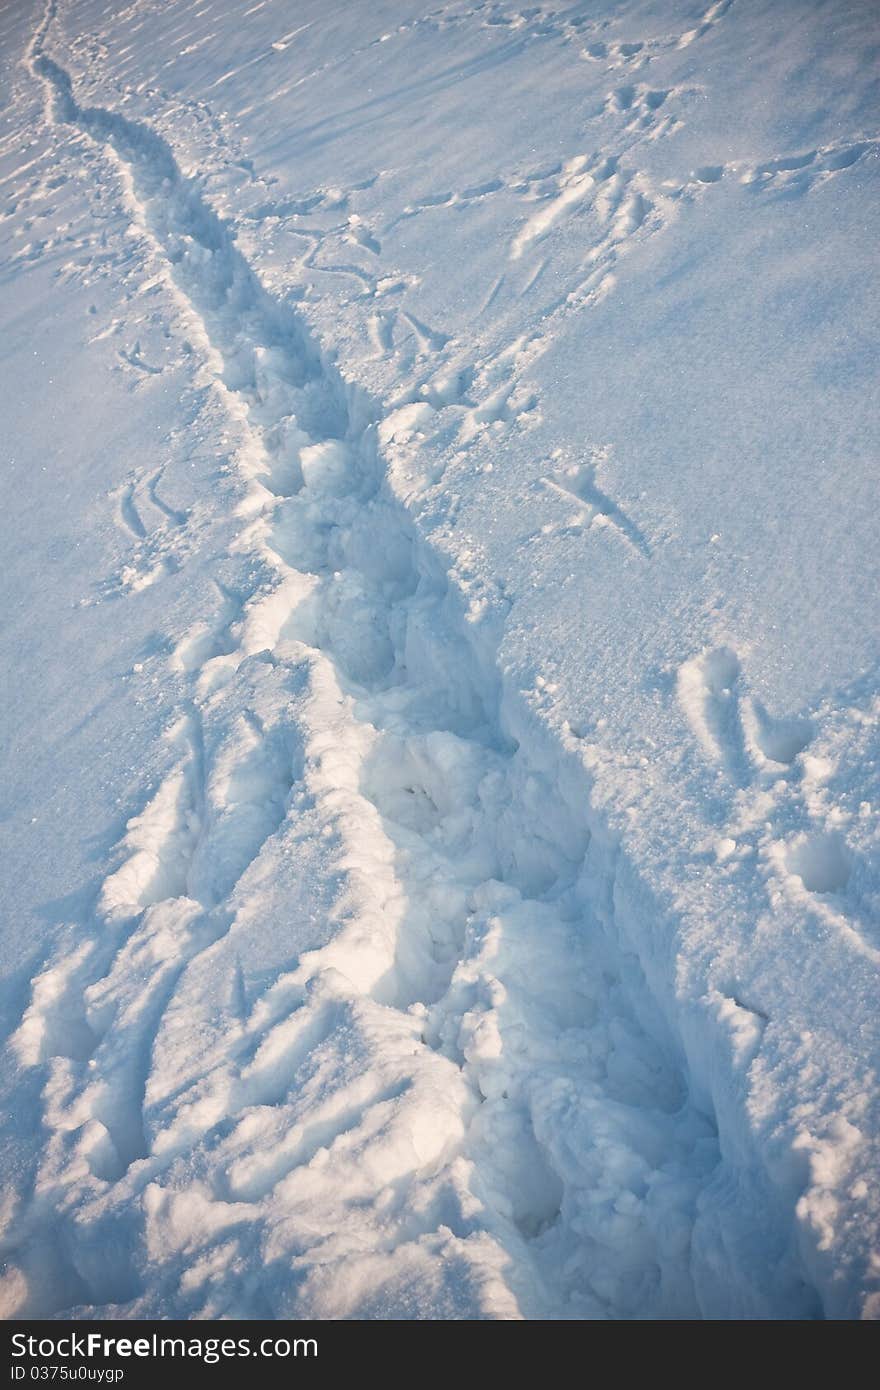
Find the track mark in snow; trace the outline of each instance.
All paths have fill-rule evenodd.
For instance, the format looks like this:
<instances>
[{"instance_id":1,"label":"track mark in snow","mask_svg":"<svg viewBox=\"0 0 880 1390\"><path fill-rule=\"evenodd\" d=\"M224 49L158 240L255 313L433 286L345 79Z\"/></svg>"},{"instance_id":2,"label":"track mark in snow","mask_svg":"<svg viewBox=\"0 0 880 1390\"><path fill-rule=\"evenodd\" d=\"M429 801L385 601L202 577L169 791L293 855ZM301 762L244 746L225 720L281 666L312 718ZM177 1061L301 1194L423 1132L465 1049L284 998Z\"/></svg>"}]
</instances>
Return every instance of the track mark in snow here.
<instances>
[{"instance_id":1,"label":"track mark in snow","mask_svg":"<svg viewBox=\"0 0 880 1390\"><path fill-rule=\"evenodd\" d=\"M120 848L126 857L120 867L106 879L102 887L100 905L102 913L109 918L126 918L157 902L186 895L188 871L199 835L202 768L200 740L196 716L184 716L170 734L171 743L178 751L178 761L140 813L128 822L124 839Z\"/></svg>"},{"instance_id":2,"label":"track mark in snow","mask_svg":"<svg viewBox=\"0 0 880 1390\"><path fill-rule=\"evenodd\" d=\"M737 782L746 776L746 760L744 736L739 705L740 662L737 656L728 646L705 652L682 665L677 674L677 690L680 704L701 746L710 759L721 764Z\"/></svg>"},{"instance_id":3,"label":"track mark in snow","mask_svg":"<svg viewBox=\"0 0 880 1390\"><path fill-rule=\"evenodd\" d=\"M683 34L676 45L680 49L688 47L694 42L702 38L721 20L731 7L733 0L717 0L703 14L697 27Z\"/></svg>"},{"instance_id":4,"label":"track mark in snow","mask_svg":"<svg viewBox=\"0 0 880 1390\"><path fill-rule=\"evenodd\" d=\"M643 39L632 38L610 41L599 37L589 40L581 51L583 59L603 64L612 69L628 68L632 71L644 69L659 55L688 48L696 41L707 36L729 11L734 0L716 0L702 15L695 28L686 31Z\"/></svg>"},{"instance_id":5,"label":"track mark in snow","mask_svg":"<svg viewBox=\"0 0 880 1390\"><path fill-rule=\"evenodd\" d=\"M571 498L578 505L580 513L578 524L587 528L607 526L617 531L619 535L645 559L650 559L650 547L643 533L627 514L597 483L597 470L607 464L610 451L606 449L593 450L590 461L559 467L549 476L541 479L542 484L564 498Z\"/></svg>"},{"instance_id":6,"label":"track mark in snow","mask_svg":"<svg viewBox=\"0 0 880 1390\"><path fill-rule=\"evenodd\" d=\"M410 312L401 310L398 316L407 322L415 335L421 355L440 352L449 342L448 336L432 329Z\"/></svg>"},{"instance_id":7,"label":"track mark in snow","mask_svg":"<svg viewBox=\"0 0 880 1390\"><path fill-rule=\"evenodd\" d=\"M59 1057L82 1061L90 1058L96 1043L95 1036L88 1024L83 995L84 982L88 980L88 971L91 964L89 942L62 942L57 959L37 975L32 984L31 1001L12 1040L12 1045L24 1065L37 1065Z\"/></svg>"},{"instance_id":8,"label":"track mark in snow","mask_svg":"<svg viewBox=\"0 0 880 1390\"><path fill-rule=\"evenodd\" d=\"M346 1094L344 1099L337 1094L323 1103L318 1099L298 1125L288 1129L288 1121L274 1117L264 1128L259 1149L231 1164L228 1179L230 1191L237 1201L260 1201L275 1190L296 1169L307 1166L320 1152L344 1146L347 1137L358 1131L368 1117L374 1126L380 1127L394 1114L393 1102L399 1099L410 1086L407 1080L377 1085L369 1076L350 1086L349 1091L360 1092L357 1096Z\"/></svg>"},{"instance_id":9,"label":"track mark in snow","mask_svg":"<svg viewBox=\"0 0 880 1390\"><path fill-rule=\"evenodd\" d=\"M558 192L552 200L529 218L513 239L510 249L510 260L519 260L534 243L545 238L559 220L585 202L601 180L610 176L610 170L594 172L586 155L578 155L566 162L558 181Z\"/></svg>"},{"instance_id":10,"label":"track mark in snow","mask_svg":"<svg viewBox=\"0 0 880 1390\"><path fill-rule=\"evenodd\" d=\"M136 505L135 498L135 489L133 484L128 484L120 494L120 517L123 525L137 541L145 539L147 532Z\"/></svg>"},{"instance_id":11,"label":"track mark in snow","mask_svg":"<svg viewBox=\"0 0 880 1390\"><path fill-rule=\"evenodd\" d=\"M144 360L139 340L131 350L120 349L118 355L120 359L140 373L147 376L161 375L162 367L151 364Z\"/></svg>"},{"instance_id":12,"label":"track mark in snow","mask_svg":"<svg viewBox=\"0 0 880 1390\"><path fill-rule=\"evenodd\" d=\"M213 623L201 620L176 644L171 664L184 671L200 673L210 681L212 664L216 658L225 658L235 651L237 643L232 629L240 622L242 615L242 606L238 597L232 594L215 580L213 584L219 605L219 611Z\"/></svg>"},{"instance_id":13,"label":"track mark in snow","mask_svg":"<svg viewBox=\"0 0 880 1390\"><path fill-rule=\"evenodd\" d=\"M119 528L130 538L134 548L134 561L122 566L116 582L105 586L105 592L112 595L120 591L137 592L150 586L177 569L188 553L190 542L185 533L187 515L166 502L158 490L164 471L163 466L150 473L137 473L117 491Z\"/></svg>"},{"instance_id":14,"label":"track mark in snow","mask_svg":"<svg viewBox=\"0 0 880 1390\"><path fill-rule=\"evenodd\" d=\"M371 316L369 322L369 330L375 353L377 357L384 357L391 353L394 347L393 330L396 314L384 312L380 312Z\"/></svg>"},{"instance_id":15,"label":"track mark in snow","mask_svg":"<svg viewBox=\"0 0 880 1390\"><path fill-rule=\"evenodd\" d=\"M152 505L175 527L181 527L185 525L188 519L186 513L175 508L165 501L159 493L158 488L164 473L164 468L159 468L148 478L147 489Z\"/></svg>"},{"instance_id":16,"label":"track mark in snow","mask_svg":"<svg viewBox=\"0 0 880 1390\"><path fill-rule=\"evenodd\" d=\"M624 133L653 141L675 132L682 125L682 121L667 105L668 99L685 91L677 88L653 88L644 83L627 83L616 88L607 96L603 109L603 114L622 117L621 128Z\"/></svg>"},{"instance_id":17,"label":"track mark in snow","mask_svg":"<svg viewBox=\"0 0 880 1390\"><path fill-rule=\"evenodd\" d=\"M529 366L538 359L550 343L543 331L519 336L492 356L459 375L459 381L466 387L467 396L462 389L452 401L464 407L465 412L458 427L459 439L464 446L488 430L497 435L513 425L526 428L540 419L537 396L522 379Z\"/></svg>"},{"instance_id":18,"label":"track mark in snow","mask_svg":"<svg viewBox=\"0 0 880 1390\"><path fill-rule=\"evenodd\" d=\"M715 1014L721 1031L729 1038L734 1064L738 1071L745 1072L760 1050L765 1030L770 1020L764 1011L744 1002L742 989L738 985L725 982L723 989L710 991L707 1001Z\"/></svg>"},{"instance_id":19,"label":"track mark in snow","mask_svg":"<svg viewBox=\"0 0 880 1390\"><path fill-rule=\"evenodd\" d=\"M381 244L375 236L357 214L349 217L349 227L348 236L352 243L364 248L377 257L381 254Z\"/></svg>"},{"instance_id":20,"label":"track mark in snow","mask_svg":"<svg viewBox=\"0 0 880 1390\"><path fill-rule=\"evenodd\" d=\"M526 274L520 293L527 293L538 283L553 255L544 255L536 265L530 254L564 226L566 217L574 215L584 219L586 247L572 283L543 309L540 338L547 344L552 340L554 326L559 320L597 304L613 291L622 259L644 241L658 233L676 219L681 207L701 194L698 179L681 186L656 185L644 172L626 167L620 154L604 152L578 156L564 166L558 175L545 170L541 178L550 185L550 198L518 231L511 244L511 261L525 260Z\"/></svg>"},{"instance_id":21,"label":"track mark in snow","mask_svg":"<svg viewBox=\"0 0 880 1390\"><path fill-rule=\"evenodd\" d=\"M208 750L210 769L205 782L200 833L187 873L187 893L210 907L226 899L248 866L255 860L263 844L280 825L286 813L289 794L300 772L301 750L291 745L291 732L283 727L266 728L258 716L247 709L227 720L222 743Z\"/></svg>"},{"instance_id":22,"label":"track mark in snow","mask_svg":"<svg viewBox=\"0 0 880 1390\"><path fill-rule=\"evenodd\" d=\"M838 833L803 834L788 845L786 856L786 867L800 879L806 889L814 893L834 893L844 889L849 879L851 866L842 836Z\"/></svg>"},{"instance_id":23,"label":"track mark in snow","mask_svg":"<svg viewBox=\"0 0 880 1390\"><path fill-rule=\"evenodd\" d=\"M838 933L845 944L876 965L880 963L880 935L877 930L878 902L869 871L880 837L875 796L864 794L876 782L877 750L880 739L880 704L874 694L838 709L831 700L806 717L771 720L757 701L747 702L747 729L756 731L755 758L758 776L751 789L743 793L731 834L754 841L763 866L770 895L787 902L799 914L806 930Z\"/></svg>"},{"instance_id":24,"label":"track mark in snow","mask_svg":"<svg viewBox=\"0 0 880 1390\"><path fill-rule=\"evenodd\" d=\"M840 172L850 169L865 156L876 156L880 145L880 138L874 137L851 144L840 144L771 159L746 170L740 177L740 182L754 193L767 193L779 198L797 197L821 186Z\"/></svg>"},{"instance_id":25,"label":"track mark in snow","mask_svg":"<svg viewBox=\"0 0 880 1390\"><path fill-rule=\"evenodd\" d=\"M748 729L753 743L765 759L772 763L790 766L809 744L816 730L809 719L794 716L787 718L774 718L759 700L752 698L747 706Z\"/></svg>"}]
</instances>

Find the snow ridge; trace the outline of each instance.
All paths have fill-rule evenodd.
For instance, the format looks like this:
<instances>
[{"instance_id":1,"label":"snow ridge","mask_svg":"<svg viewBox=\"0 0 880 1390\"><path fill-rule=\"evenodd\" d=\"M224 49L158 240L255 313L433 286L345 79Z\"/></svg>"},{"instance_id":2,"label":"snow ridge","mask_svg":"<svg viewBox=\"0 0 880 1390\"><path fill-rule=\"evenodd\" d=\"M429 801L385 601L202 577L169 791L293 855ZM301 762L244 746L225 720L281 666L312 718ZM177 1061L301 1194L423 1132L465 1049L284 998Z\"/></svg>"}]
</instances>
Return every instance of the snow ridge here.
<instances>
[{"instance_id":1,"label":"snow ridge","mask_svg":"<svg viewBox=\"0 0 880 1390\"><path fill-rule=\"evenodd\" d=\"M75 127L108 150L127 189L132 215L173 285L240 443L242 546L260 579L249 596L221 595L220 613L179 643L173 662L189 675L190 695L171 734L176 767L128 827L117 868L104 880L93 939L73 945L39 976L15 1042L23 1062L49 1069L43 1099L48 1144L30 1205L14 1221L12 1245L34 1278L34 1312L259 1316L683 1317L701 1313L700 1262L733 1288L748 1282L758 1253L714 1238L735 1198L712 1118L693 1102L686 1065L620 928L619 855L590 806L587 771L573 760L518 741L491 650L382 472L382 420L323 357L297 313L268 294L166 142L145 125L103 108L78 105L69 73L44 50L57 6L50 0L28 55L53 123ZM801 1316L816 1307L795 1258L775 1293L779 1311ZM611 506L589 476L572 484L587 507ZM621 512L614 522L643 555L645 538ZM765 1220L785 1244L785 1214L768 1213Z\"/></svg>"}]
</instances>

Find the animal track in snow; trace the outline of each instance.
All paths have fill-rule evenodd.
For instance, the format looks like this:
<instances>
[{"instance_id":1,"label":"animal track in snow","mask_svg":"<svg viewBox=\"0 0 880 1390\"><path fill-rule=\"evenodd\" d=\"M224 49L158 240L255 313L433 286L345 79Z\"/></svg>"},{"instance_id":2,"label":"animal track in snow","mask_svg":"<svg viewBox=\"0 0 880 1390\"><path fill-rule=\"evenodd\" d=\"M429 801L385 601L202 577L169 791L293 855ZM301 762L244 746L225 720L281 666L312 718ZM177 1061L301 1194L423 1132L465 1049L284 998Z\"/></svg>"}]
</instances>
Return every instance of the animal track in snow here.
<instances>
[{"instance_id":1,"label":"animal track in snow","mask_svg":"<svg viewBox=\"0 0 880 1390\"><path fill-rule=\"evenodd\" d=\"M785 857L788 870L799 878L805 888L814 893L834 893L844 889L850 876L850 863L843 838L838 832L808 833L802 833L788 844Z\"/></svg>"},{"instance_id":2,"label":"animal track in snow","mask_svg":"<svg viewBox=\"0 0 880 1390\"><path fill-rule=\"evenodd\" d=\"M510 254L511 260L517 260L536 242L546 237L557 222L565 215L584 203L603 180L612 176L616 168L616 161L602 160L596 156L577 155L566 162L558 178L555 197L530 216L511 242Z\"/></svg>"},{"instance_id":3,"label":"animal track in snow","mask_svg":"<svg viewBox=\"0 0 880 1390\"><path fill-rule=\"evenodd\" d=\"M643 83L624 84L610 93L603 108L605 114L622 117L622 132L654 140L673 133L681 126L682 122L666 105L668 98L676 94L674 89L652 88Z\"/></svg>"},{"instance_id":4,"label":"animal track in snow","mask_svg":"<svg viewBox=\"0 0 880 1390\"><path fill-rule=\"evenodd\" d=\"M740 181L752 192L772 194L777 197L796 197L824 184L838 173L852 168L857 162L868 156L876 156L880 143L877 137L850 144L841 144L771 159L746 170L740 177Z\"/></svg>"},{"instance_id":5,"label":"animal track in snow","mask_svg":"<svg viewBox=\"0 0 880 1390\"><path fill-rule=\"evenodd\" d=\"M697 26L687 31L643 39L614 40L610 41L598 38L588 42L582 51L582 58L604 64L611 68L628 68L636 70L646 67L654 58L663 53L687 48L696 41L705 37L721 21L732 5L733 0L717 0L702 13Z\"/></svg>"},{"instance_id":6,"label":"animal track in snow","mask_svg":"<svg viewBox=\"0 0 880 1390\"><path fill-rule=\"evenodd\" d=\"M187 894L210 907L228 897L238 880L285 817L290 792L301 771L301 752L294 744L289 730L282 725L266 727L257 715L248 710L222 721L222 735L213 746L210 738L206 743L204 756L208 767L203 788L200 832L188 867ZM214 719L206 721L210 732Z\"/></svg>"},{"instance_id":7,"label":"animal track in snow","mask_svg":"<svg viewBox=\"0 0 880 1390\"><path fill-rule=\"evenodd\" d=\"M745 717L745 723L752 743L768 761L790 766L814 737L815 730L810 720L794 716L787 718L773 718L758 699L754 698L748 702Z\"/></svg>"},{"instance_id":8,"label":"animal track in snow","mask_svg":"<svg viewBox=\"0 0 880 1390\"><path fill-rule=\"evenodd\" d=\"M164 467L148 473L140 473L122 487L118 492L121 522L136 541L143 540L158 529L167 529L168 524L176 528L185 526L187 518L184 512L171 506L160 494L159 488L164 472Z\"/></svg>"},{"instance_id":9,"label":"animal track in snow","mask_svg":"<svg viewBox=\"0 0 880 1390\"><path fill-rule=\"evenodd\" d=\"M815 733L811 721L801 717L773 718L759 699L745 695L740 659L732 648L725 646L705 651L678 668L677 691L680 704L700 744L709 758L723 767L735 781L749 780L752 769L789 768L808 745Z\"/></svg>"},{"instance_id":10,"label":"animal track in snow","mask_svg":"<svg viewBox=\"0 0 880 1390\"><path fill-rule=\"evenodd\" d=\"M847 805L847 794L830 791L841 752L828 756L816 748L836 744L854 759L852 726L824 733L819 716L771 717L760 700L747 694L744 674L737 654L728 646L705 651L679 667L677 687L678 700L705 754L722 769L734 793L731 820L712 848L719 864L732 867L756 854L763 865L769 896L781 895L809 920L815 920L847 937L861 953L880 963L880 943L868 923L877 906L860 900L861 862L871 841L870 827L877 817L865 802L858 809ZM880 721L872 714L863 726L875 736Z\"/></svg>"},{"instance_id":11,"label":"animal track in snow","mask_svg":"<svg viewBox=\"0 0 880 1390\"><path fill-rule=\"evenodd\" d=\"M133 348L129 350L119 349L118 356L123 361L138 372L144 375L159 375L163 371L162 367L146 361L143 356L140 342L136 341Z\"/></svg>"},{"instance_id":12,"label":"animal track in snow","mask_svg":"<svg viewBox=\"0 0 880 1390\"><path fill-rule=\"evenodd\" d=\"M125 860L103 883L100 903L101 911L109 918L126 918L157 902L186 895L189 868L200 830L201 770L200 735L193 716L184 716L167 736L179 755L176 764L139 814L129 821L121 848Z\"/></svg>"},{"instance_id":13,"label":"animal track in snow","mask_svg":"<svg viewBox=\"0 0 880 1390\"><path fill-rule=\"evenodd\" d=\"M376 256L381 255L381 244L372 232L363 222L359 215L353 214L349 217L347 236L353 244L363 247Z\"/></svg>"},{"instance_id":14,"label":"animal track in snow","mask_svg":"<svg viewBox=\"0 0 880 1390\"><path fill-rule=\"evenodd\" d=\"M145 539L147 532L134 499L135 488L133 484L128 484L119 492L119 511L122 524L136 541Z\"/></svg>"},{"instance_id":15,"label":"animal track in snow","mask_svg":"<svg viewBox=\"0 0 880 1390\"><path fill-rule=\"evenodd\" d=\"M451 340L449 336L427 324L409 310L389 304L370 316L368 330L375 356L379 358L393 357L401 374L409 375L423 371L426 360L443 357Z\"/></svg>"},{"instance_id":16,"label":"animal track in snow","mask_svg":"<svg viewBox=\"0 0 880 1390\"><path fill-rule=\"evenodd\" d=\"M880 701L871 693L853 696L838 710L832 702L816 711L796 735L802 745L793 762L797 773L792 783L778 785L783 812L787 796L790 805L781 831L775 831L761 850L769 882L778 886L792 904L824 928L841 933L865 956L880 965L880 902L869 871L880 842L880 821L877 814L877 750L880 743ZM804 727L808 722L812 738L804 743Z\"/></svg>"},{"instance_id":17,"label":"animal track in snow","mask_svg":"<svg viewBox=\"0 0 880 1390\"><path fill-rule=\"evenodd\" d=\"M541 332L519 336L487 360L479 363L467 373L468 399L461 399L465 412L458 430L458 439L465 445L487 430L500 431L514 422L526 427L539 418L536 395L521 381L526 369L546 348L548 341Z\"/></svg>"},{"instance_id":18,"label":"animal track in snow","mask_svg":"<svg viewBox=\"0 0 880 1390\"><path fill-rule=\"evenodd\" d=\"M242 619L242 607L240 599L214 579L213 584L219 603L219 611L214 621L200 620L175 646L172 663L179 670L210 676L211 664L217 658L228 657L235 649L237 644L233 629Z\"/></svg>"},{"instance_id":19,"label":"animal track in snow","mask_svg":"<svg viewBox=\"0 0 880 1390\"><path fill-rule=\"evenodd\" d=\"M107 592L111 594L119 590L136 592L147 588L169 573L177 569L187 553L191 543L185 532L187 514L167 502L160 491L165 466L147 473L143 471L133 476L112 494L117 500L119 526L134 545L134 562L125 564L121 570L116 584L108 587Z\"/></svg>"},{"instance_id":20,"label":"animal track in snow","mask_svg":"<svg viewBox=\"0 0 880 1390\"><path fill-rule=\"evenodd\" d=\"M541 479L542 484L566 499L572 499L578 508L576 527L589 529L607 527L617 532L625 542L645 558L650 558L650 547L644 534L628 515L598 484L597 473L600 468L605 471L610 455L609 448L593 449L589 461L563 465L559 461L553 473ZM561 460L561 450L554 458Z\"/></svg>"},{"instance_id":21,"label":"animal track in snow","mask_svg":"<svg viewBox=\"0 0 880 1390\"><path fill-rule=\"evenodd\" d=\"M746 763L744 735L739 705L740 663L734 651L727 646L705 652L682 665L677 673L677 691L680 704L701 746L710 759L720 764L739 782L745 775Z\"/></svg>"}]
</instances>

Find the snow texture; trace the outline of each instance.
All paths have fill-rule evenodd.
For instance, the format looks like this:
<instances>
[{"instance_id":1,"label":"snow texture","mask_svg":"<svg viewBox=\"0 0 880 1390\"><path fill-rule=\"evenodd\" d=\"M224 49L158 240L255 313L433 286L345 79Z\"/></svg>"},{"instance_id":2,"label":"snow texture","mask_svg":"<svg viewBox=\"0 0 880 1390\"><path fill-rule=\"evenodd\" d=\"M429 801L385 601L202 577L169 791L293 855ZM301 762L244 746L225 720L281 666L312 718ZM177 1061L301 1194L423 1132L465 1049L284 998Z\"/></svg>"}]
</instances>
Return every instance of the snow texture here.
<instances>
[{"instance_id":1,"label":"snow texture","mask_svg":"<svg viewBox=\"0 0 880 1390\"><path fill-rule=\"evenodd\" d=\"M520 5L517 0L297 0L24 0L0 12L0 288L5 441L3 891L3 1269L4 1316L408 1318L846 1318L879 1316L877 986L880 960L876 292L869 270L878 179L878 11L868 0L666 0Z\"/></svg>"}]
</instances>

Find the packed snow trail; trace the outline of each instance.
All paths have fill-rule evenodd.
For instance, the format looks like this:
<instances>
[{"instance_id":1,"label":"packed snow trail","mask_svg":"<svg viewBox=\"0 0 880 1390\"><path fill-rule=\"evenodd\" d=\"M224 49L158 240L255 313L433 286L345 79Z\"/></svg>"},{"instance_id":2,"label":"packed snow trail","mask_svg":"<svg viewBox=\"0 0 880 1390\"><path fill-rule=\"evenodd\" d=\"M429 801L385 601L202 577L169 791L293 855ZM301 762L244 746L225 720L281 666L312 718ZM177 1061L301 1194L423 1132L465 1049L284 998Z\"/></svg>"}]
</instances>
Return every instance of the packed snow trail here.
<instances>
[{"instance_id":1,"label":"packed snow trail","mask_svg":"<svg viewBox=\"0 0 880 1390\"><path fill-rule=\"evenodd\" d=\"M30 48L31 72L45 85L47 117L104 146L125 186L133 223L148 237L227 415L244 484L238 550L253 557L253 591L219 595L219 620L205 618L171 657L191 687L169 737L177 753L172 773L129 823L116 868L103 882L94 934L45 968L15 1039L23 1063L48 1067L43 1103L48 1142L32 1198L13 1223L12 1249L30 1282L32 1314L106 1310L122 1316L688 1317L706 1310L700 1274L711 1269L711 1286L763 1290L765 1312L808 1317L820 1311L792 1239L790 1214L754 1176L763 1205L720 1151L714 1116L695 1104L681 1040L672 1035L618 923L618 848L590 807L588 773L575 759L544 760L516 739L491 651L474 637L459 596L384 478L382 446L392 430L363 395L348 388L294 311L269 295L167 143L148 127L103 107L79 105L69 73L46 49L56 9L52 0ZM615 513L589 472L578 483L584 505ZM641 532L618 510L616 525L644 562L651 551ZM748 1190L740 1245L726 1241L742 1181Z\"/></svg>"}]
</instances>

